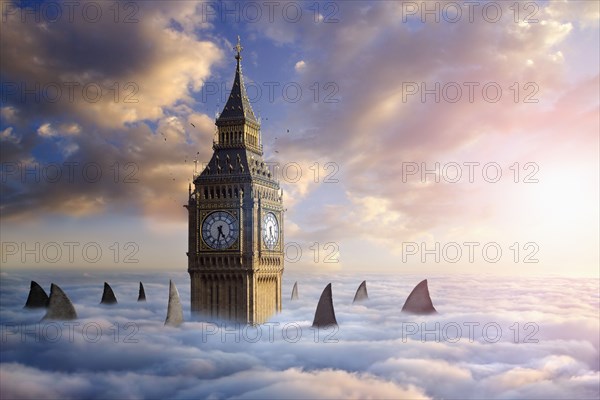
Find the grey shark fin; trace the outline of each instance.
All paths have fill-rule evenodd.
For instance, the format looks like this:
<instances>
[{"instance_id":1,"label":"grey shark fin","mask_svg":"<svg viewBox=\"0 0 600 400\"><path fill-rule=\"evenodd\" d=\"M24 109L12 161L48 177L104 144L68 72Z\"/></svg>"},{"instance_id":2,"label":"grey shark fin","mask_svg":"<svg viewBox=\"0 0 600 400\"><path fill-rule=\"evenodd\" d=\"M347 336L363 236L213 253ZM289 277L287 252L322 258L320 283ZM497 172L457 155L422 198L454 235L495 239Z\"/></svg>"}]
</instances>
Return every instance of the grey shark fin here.
<instances>
[{"instance_id":1,"label":"grey shark fin","mask_svg":"<svg viewBox=\"0 0 600 400\"><path fill-rule=\"evenodd\" d=\"M337 325L333 304L332 297L332 293L331 282L325 288L322 293L317 306L313 323L312 327L324 327L333 325Z\"/></svg>"},{"instance_id":2,"label":"grey shark fin","mask_svg":"<svg viewBox=\"0 0 600 400\"><path fill-rule=\"evenodd\" d=\"M48 306L49 297L41 286L35 281L31 281L29 294L24 308L43 308Z\"/></svg>"},{"instance_id":3,"label":"grey shark fin","mask_svg":"<svg viewBox=\"0 0 600 400\"><path fill-rule=\"evenodd\" d=\"M145 302L146 300L145 291L142 282L140 282L139 285L139 292L137 301L140 302Z\"/></svg>"},{"instance_id":4,"label":"grey shark fin","mask_svg":"<svg viewBox=\"0 0 600 400\"><path fill-rule=\"evenodd\" d=\"M167 315L164 325L175 326L175 327L181 325L183 322L183 314L182 307L178 291L175 285L172 280L170 280L169 287L169 297Z\"/></svg>"},{"instance_id":5,"label":"grey shark fin","mask_svg":"<svg viewBox=\"0 0 600 400\"><path fill-rule=\"evenodd\" d=\"M43 318L43 320L71 320L77 318L77 313L71 301L61 288L53 283L52 282L46 315Z\"/></svg>"},{"instance_id":6,"label":"grey shark fin","mask_svg":"<svg viewBox=\"0 0 600 400\"><path fill-rule=\"evenodd\" d=\"M102 297L100 305L101 304L116 304L117 300L112 289L108 283L104 281L104 288Z\"/></svg>"},{"instance_id":7,"label":"grey shark fin","mask_svg":"<svg viewBox=\"0 0 600 400\"><path fill-rule=\"evenodd\" d=\"M366 284L366 281L363 281L359 286L354 297L353 304L355 303L364 301L369 300Z\"/></svg>"},{"instance_id":8,"label":"grey shark fin","mask_svg":"<svg viewBox=\"0 0 600 400\"><path fill-rule=\"evenodd\" d=\"M429 293L427 280L425 279L416 286L415 287L407 298L402 310L404 312L415 314L423 315L435 313L437 312L432 303L432 301Z\"/></svg>"},{"instance_id":9,"label":"grey shark fin","mask_svg":"<svg viewBox=\"0 0 600 400\"><path fill-rule=\"evenodd\" d=\"M299 299L298 292L297 282L295 282L293 287L291 296L291 300L297 300Z\"/></svg>"}]
</instances>

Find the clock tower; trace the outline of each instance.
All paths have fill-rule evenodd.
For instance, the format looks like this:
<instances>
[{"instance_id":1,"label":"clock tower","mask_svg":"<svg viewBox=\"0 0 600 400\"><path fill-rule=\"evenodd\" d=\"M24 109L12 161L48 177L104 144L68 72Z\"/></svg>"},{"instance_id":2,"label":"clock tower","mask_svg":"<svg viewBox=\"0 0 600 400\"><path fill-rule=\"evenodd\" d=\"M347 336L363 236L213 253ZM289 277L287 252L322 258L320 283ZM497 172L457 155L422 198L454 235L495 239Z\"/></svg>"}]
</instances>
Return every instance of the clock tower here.
<instances>
[{"instance_id":1,"label":"clock tower","mask_svg":"<svg viewBox=\"0 0 600 400\"><path fill-rule=\"evenodd\" d=\"M284 264L283 243L283 213L282 192L277 181L263 159L263 150L259 121L255 116L247 96L242 73L240 37L235 48L237 65L232 89L226 104L216 121L217 132L213 141L213 156L201 173L194 178L194 189L190 189L188 206L189 221L188 270L191 280L191 311L210 320L228 320L251 324L264 323L275 313L281 310L281 283Z\"/></svg>"}]
</instances>

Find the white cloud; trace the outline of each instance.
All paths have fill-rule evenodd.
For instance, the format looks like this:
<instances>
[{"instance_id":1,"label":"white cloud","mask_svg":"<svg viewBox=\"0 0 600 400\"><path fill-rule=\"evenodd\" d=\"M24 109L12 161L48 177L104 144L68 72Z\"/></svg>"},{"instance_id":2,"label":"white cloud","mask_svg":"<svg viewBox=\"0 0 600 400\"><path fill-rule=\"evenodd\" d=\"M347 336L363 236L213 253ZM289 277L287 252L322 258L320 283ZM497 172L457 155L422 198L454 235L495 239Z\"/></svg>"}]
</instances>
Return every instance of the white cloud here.
<instances>
[{"instance_id":1,"label":"white cloud","mask_svg":"<svg viewBox=\"0 0 600 400\"><path fill-rule=\"evenodd\" d=\"M57 135L57 131L51 127L51 123L45 123L41 125L40 125L38 129L37 130L38 135L44 137L53 137Z\"/></svg>"},{"instance_id":2,"label":"white cloud","mask_svg":"<svg viewBox=\"0 0 600 400\"><path fill-rule=\"evenodd\" d=\"M10 106L0 107L0 115L2 119L10 123L14 122L16 121L17 109L14 107Z\"/></svg>"},{"instance_id":3,"label":"white cloud","mask_svg":"<svg viewBox=\"0 0 600 400\"><path fill-rule=\"evenodd\" d=\"M64 157L67 158L76 153L80 148L78 144L77 143L69 142L62 142L59 144L62 154L63 152Z\"/></svg>"},{"instance_id":4,"label":"white cloud","mask_svg":"<svg viewBox=\"0 0 600 400\"><path fill-rule=\"evenodd\" d=\"M142 2L134 13L137 23L116 23L110 18L102 18L96 23L90 23L76 12L72 21L64 17L40 30L34 18L23 23L17 13L10 14L3 23L3 34L0 44L6 54L1 65L3 71L12 79L25 82L30 86L59 85L59 96L55 99L26 107L26 112L36 114L51 113L55 118L59 111L104 128L119 129L128 124L148 119L155 120L163 117L170 108L182 103L193 104L192 93L199 91L211 72L211 67L222 58L222 51L207 34L204 39L197 36L198 30L206 27L196 3L182 2ZM173 23L179 24L183 30L173 29ZM72 38L76 38L77 45L73 45ZM79 48L78 52L70 51L75 47ZM76 83L68 88L67 82ZM54 53L50 48L61 49ZM9 100L18 101L14 95Z\"/></svg>"},{"instance_id":5,"label":"white cloud","mask_svg":"<svg viewBox=\"0 0 600 400\"><path fill-rule=\"evenodd\" d=\"M1 131L0 134L0 140L10 142L16 144L17 144L21 141L21 137L17 135L17 134L13 132L13 127L7 127L7 128Z\"/></svg>"},{"instance_id":6,"label":"white cloud","mask_svg":"<svg viewBox=\"0 0 600 400\"><path fill-rule=\"evenodd\" d=\"M303 60L299 60L295 65L295 71L297 72L301 72L305 70L307 66L305 61Z\"/></svg>"},{"instance_id":7,"label":"white cloud","mask_svg":"<svg viewBox=\"0 0 600 400\"><path fill-rule=\"evenodd\" d=\"M69 123L65 124L60 125L60 131L65 135L76 135L80 133L81 131L81 126L75 123Z\"/></svg>"},{"instance_id":8,"label":"white cloud","mask_svg":"<svg viewBox=\"0 0 600 400\"><path fill-rule=\"evenodd\" d=\"M78 135L81 131L81 126L76 123L66 123L60 124L57 128L53 127L51 123L47 122L39 126L37 130L38 135L42 137L65 137Z\"/></svg>"},{"instance_id":9,"label":"white cloud","mask_svg":"<svg viewBox=\"0 0 600 400\"><path fill-rule=\"evenodd\" d=\"M414 285L424 277L412 275L309 275L286 271L283 287L283 312L273 317L270 326L263 325L255 342L257 328L226 328L189 319L189 279L186 273L155 274L96 271L55 273L44 271L31 276L47 289L51 281L59 283L73 301L80 317L71 331L63 326L61 338L51 341L61 323L36 325L44 311L22 311L31 278L25 272L3 271L2 283L1 326L3 336L0 395L4 398L137 398L158 397L181 398L462 398L598 398L598 334L597 305L593 299L598 290L598 280L550 278L540 279L487 278L449 275L429 277L430 292L439 314L425 317L402 315L398 310ZM340 329L316 332L309 327L321 290L330 280L333 284L333 298ZM180 329L164 328L169 278L178 283L186 321ZM104 280L110 282L120 303L111 307L98 305ZM366 278L370 299L366 304L352 306L352 298L360 281ZM138 280L144 281L148 303L140 304L136 302ZM299 283L300 300L291 303L288 296L295 280ZM494 326L484 333L485 324L498 326L503 330L497 343L488 342L497 334ZM463 329L459 340L454 342L456 325ZM289 340L301 332L299 341ZM408 327L417 327L416 333L409 332Z\"/></svg>"}]
</instances>

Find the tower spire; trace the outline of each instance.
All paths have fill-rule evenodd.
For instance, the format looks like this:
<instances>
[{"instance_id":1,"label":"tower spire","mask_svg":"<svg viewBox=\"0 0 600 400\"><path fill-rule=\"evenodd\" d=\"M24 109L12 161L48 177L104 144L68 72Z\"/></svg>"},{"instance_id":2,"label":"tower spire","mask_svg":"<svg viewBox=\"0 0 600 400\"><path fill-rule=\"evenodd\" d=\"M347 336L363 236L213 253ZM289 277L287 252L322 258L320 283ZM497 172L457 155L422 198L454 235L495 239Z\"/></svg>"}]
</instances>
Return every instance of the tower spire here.
<instances>
[{"instance_id":1,"label":"tower spire","mask_svg":"<svg viewBox=\"0 0 600 400\"><path fill-rule=\"evenodd\" d=\"M244 83L241 64L241 52L243 48L238 34L237 40L238 38L237 44L232 48L236 53L235 58L237 62L236 70L233 85L227 102L221 113L217 119L217 125L234 122L247 122L249 121L257 125L258 123L249 101Z\"/></svg>"},{"instance_id":2,"label":"tower spire","mask_svg":"<svg viewBox=\"0 0 600 400\"><path fill-rule=\"evenodd\" d=\"M237 42L236 47L235 45L233 49L236 51L236 55L235 57L239 64L239 60L241 60L241 52L243 49L243 47L241 45L240 37L238 34L237 38Z\"/></svg>"}]
</instances>

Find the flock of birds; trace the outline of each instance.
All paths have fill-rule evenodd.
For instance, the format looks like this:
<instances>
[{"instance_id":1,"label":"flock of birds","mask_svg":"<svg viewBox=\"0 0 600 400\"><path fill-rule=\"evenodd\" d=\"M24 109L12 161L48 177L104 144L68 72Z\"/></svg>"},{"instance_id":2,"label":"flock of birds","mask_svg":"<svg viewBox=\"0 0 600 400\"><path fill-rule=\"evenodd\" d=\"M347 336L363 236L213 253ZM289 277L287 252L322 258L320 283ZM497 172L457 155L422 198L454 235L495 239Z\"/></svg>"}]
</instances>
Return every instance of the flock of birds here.
<instances>
[{"instance_id":1,"label":"flock of birds","mask_svg":"<svg viewBox=\"0 0 600 400\"><path fill-rule=\"evenodd\" d=\"M195 158L193 159L194 165L194 174L196 174L197 173L196 168L199 161L199 156L200 152L197 152ZM172 170L170 170L169 173L169 179L172 181L176 181L177 179ZM167 137L164 132L160 131L159 132L164 142L167 142ZM178 201L172 196L168 196L171 201L176 203ZM190 121L190 125L194 128L196 128L196 125ZM187 155L184 159L184 163L187 164L187 159L188 159ZM278 154L279 154L279 150L275 149L274 152ZM286 133L290 133L290 129L286 129ZM279 137L274 137L274 140L277 141ZM265 118L266 121L269 118Z\"/></svg>"}]
</instances>

